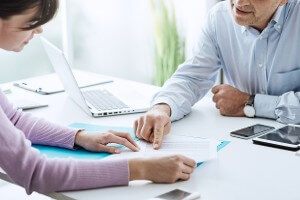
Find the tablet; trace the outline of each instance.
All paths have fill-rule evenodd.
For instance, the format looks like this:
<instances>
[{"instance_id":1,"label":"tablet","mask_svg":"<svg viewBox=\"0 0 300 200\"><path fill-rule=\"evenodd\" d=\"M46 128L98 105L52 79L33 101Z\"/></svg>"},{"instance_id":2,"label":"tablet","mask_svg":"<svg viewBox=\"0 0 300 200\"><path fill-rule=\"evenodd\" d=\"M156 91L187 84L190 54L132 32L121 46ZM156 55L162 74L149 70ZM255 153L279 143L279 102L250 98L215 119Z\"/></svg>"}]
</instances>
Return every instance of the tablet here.
<instances>
[{"instance_id":1,"label":"tablet","mask_svg":"<svg viewBox=\"0 0 300 200\"><path fill-rule=\"evenodd\" d=\"M295 150L299 149L300 145L300 127L292 126L286 126L279 129L270 132L262 136L253 139L253 142L257 144L269 145L270 146L282 148L291 150Z\"/></svg>"}]
</instances>

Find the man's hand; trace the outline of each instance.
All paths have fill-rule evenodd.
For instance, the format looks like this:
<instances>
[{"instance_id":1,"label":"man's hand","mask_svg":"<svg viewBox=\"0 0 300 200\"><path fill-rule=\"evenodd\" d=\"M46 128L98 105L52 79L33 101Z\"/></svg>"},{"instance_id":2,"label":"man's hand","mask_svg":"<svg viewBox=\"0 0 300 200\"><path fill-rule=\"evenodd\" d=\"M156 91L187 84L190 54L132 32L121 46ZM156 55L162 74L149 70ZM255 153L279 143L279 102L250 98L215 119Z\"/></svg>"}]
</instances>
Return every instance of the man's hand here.
<instances>
[{"instance_id":1,"label":"man's hand","mask_svg":"<svg viewBox=\"0 0 300 200\"><path fill-rule=\"evenodd\" d=\"M245 116L243 109L246 103L250 96L249 94L242 92L235 88L229 85L225 84L221 85L219 85L212 88L212 92L214 95L212 100L216 103L216 107L220 110L221 115L228 116L238 117L239 116Z\"/></svg>"},{"instance_id":2,"label":"man's hand","mask_svg":"<svg viewBox=\"0 0 300 200\"><path fill-rule=\"evenodd\" d=\"M99 152L120 153L121 152L119 148L114 147L110 146L107 146L107 144L112 143L120 144L125 146L135 152L140 150L138 146L131 137L129 133L124 133L120 132L110 131L103 133L88 133L84 131L79 131L76 135L75 140L75 144L80 146L87 150L97 152Z\"/></svg>"},{"instance_id":3,"label":"man's hand","mask_svg":"<svg viewBox=\"0 0 300 200\"><path fill-rule=\"evenodd\" d=\"M135 121L134 125L134 129L135 133L138 138L143 139L149 142L153 143L153 148L155 149L159 149L161 145L162 141L164 135L170 132L171 127L170 114L170 107L166 104L158 104L154 106L146 113L146 114Z\"/></svg>"},{"instance_id":4,"label":"man's hand","mask_svg":"<svg viewBox=\"0 0 300 200\"><path fill-rule=\"evenodd\" d=\"M141 158L133 159L129 160L130 180L148 180L152 181L156 183L173 183L179 180L188 180L191 174L196 166L196 162L189 158L179 155L172 156L148 158Z\"/></svg>"}]
</instances>

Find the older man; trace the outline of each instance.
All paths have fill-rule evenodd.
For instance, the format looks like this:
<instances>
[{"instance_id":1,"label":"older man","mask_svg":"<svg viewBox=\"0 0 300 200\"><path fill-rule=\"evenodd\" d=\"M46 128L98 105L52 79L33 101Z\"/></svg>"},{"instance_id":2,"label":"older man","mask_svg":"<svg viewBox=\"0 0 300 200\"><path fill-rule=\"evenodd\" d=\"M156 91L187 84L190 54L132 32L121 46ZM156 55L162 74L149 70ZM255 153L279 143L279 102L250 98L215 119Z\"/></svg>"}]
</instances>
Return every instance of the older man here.
<instances>
[{"instance_id":1,"label":"older man","mask_svg":"<svg viewBox=\"0 0 300 200\"><path fill-rule=\"evenodd\" d=\"M164 135L170 131L172 121L180 119L190 112L193 105L198 101L212 88L214 102L222 115L227 116L238 116L271 118L283 123L300 123L300 0L230 0L216 5L209 13L207 22L202 31L191 58L181 65L176 72L165 84L161 91L155 95L152 102L153 106L147 113L135 121L135 130L137 136L153 143L155 149L159 148ZM230 85L220 85L213 87L218 72L222 67Z\"/></svg>"}]
</instances>

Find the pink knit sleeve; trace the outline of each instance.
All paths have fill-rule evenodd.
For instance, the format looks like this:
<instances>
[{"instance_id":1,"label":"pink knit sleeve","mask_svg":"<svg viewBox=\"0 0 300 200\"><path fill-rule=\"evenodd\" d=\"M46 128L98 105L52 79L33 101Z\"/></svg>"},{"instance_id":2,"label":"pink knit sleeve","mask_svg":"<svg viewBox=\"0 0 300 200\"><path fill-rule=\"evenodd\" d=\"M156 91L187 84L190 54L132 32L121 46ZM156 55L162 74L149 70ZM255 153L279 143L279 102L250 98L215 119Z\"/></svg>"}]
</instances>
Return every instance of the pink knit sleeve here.
<instances>
[{"instance_id":1,"label":"pink knit sleeve","mask_svg":"<svg viewBox=\"0 0 300 200\"><path fill-rule=\"evenodd\" d=\"M25 188L29 195L33 190L42 193L48 193L56 191L78 190L110 186L123 185L128 185L129 174L128 161L126 160L106 161L102 160L88 161L83 161L71 159L50 159L40 154L39 151L31 147L31 142L25 138L25 134L21 130L17 129L0 106L0 166L15 183ZM61 142L62 145L69 142ZM21 122L15 122L16 125ZM28 133L32 133L30 129ZM27 118L26 121L32 118ZM1 102L4 98L0 99Z\"/></svg>"},{"instance_id":2,"label":"pink knit sleeve","mask_svg":"<svg viewBox=\"0 0 300 200\"><path fill-rule=\"evenodd\" d=\"M16 110L8 100L2 92L0 92L0 103L3 110L6 115L16 128L20 129L24 133L26 138L30 140L34 144L40 144L44 145L55 146L72 149L74 145L75 137L78 130L63 126L57 125L40 118L35 117L28 113L25 113L20 110Z\"/></svg>"}]
</instances>

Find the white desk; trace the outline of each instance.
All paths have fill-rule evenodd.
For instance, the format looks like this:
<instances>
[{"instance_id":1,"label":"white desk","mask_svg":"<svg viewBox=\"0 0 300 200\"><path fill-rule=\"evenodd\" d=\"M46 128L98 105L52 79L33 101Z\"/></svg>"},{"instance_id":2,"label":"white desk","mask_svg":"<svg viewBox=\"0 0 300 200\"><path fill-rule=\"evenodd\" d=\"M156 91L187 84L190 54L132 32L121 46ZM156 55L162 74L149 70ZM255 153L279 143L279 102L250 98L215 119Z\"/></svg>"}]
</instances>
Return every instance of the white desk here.
<instances>
[{"instance_id":1,"label":"white desk","mask_svg":"<svg viewBox=\"0 0 300 200\"><path fill-rule=\"evenodd\" d=\"M256 145L249 141L230 137L230 131L245 127L257 123L261 123L277 127L284 126L271 120L261 119L234 118L221 116L216 108L210 98L205 98L194 106L193 112L180 121L173 123L171 134L178 134L193 135L208 138L212 138L231 141L232 142L218 153L218 159L205 163L196 169L189 181L174 183L176 184L154 184L143 181L139 181L131 182L129 187L120 187L106 188L82 191L49 194L51 197L63 199L103 199L118 200L123 199L138 200L145 199L156 196L167 191L178 188L193 192L198 191L201 193L202 199L215 200L248 200L259 199L264 200L268 199L277 200L287 199L292 200L300 199L300 191L298 191L298 182L300 179L300 157L295 156L294 152ZM99 118L92 118L85 113L68 98L65 93L61 93L48 96L44 96L16 88L13 88L13 94L24 95L49 103L50 107L33 110L31 111L34 115L39 116L60 124L67 125L74 122L78 122L102 125L131 126L136 118L142 114L135 114L111 117ZM120 88L133 87L149 98L158 88L153 86L116 79L114 83L96 87L111 87ZM5 179L5 174L1 174L1 178Z\"/></svg>"}]
</instances>

